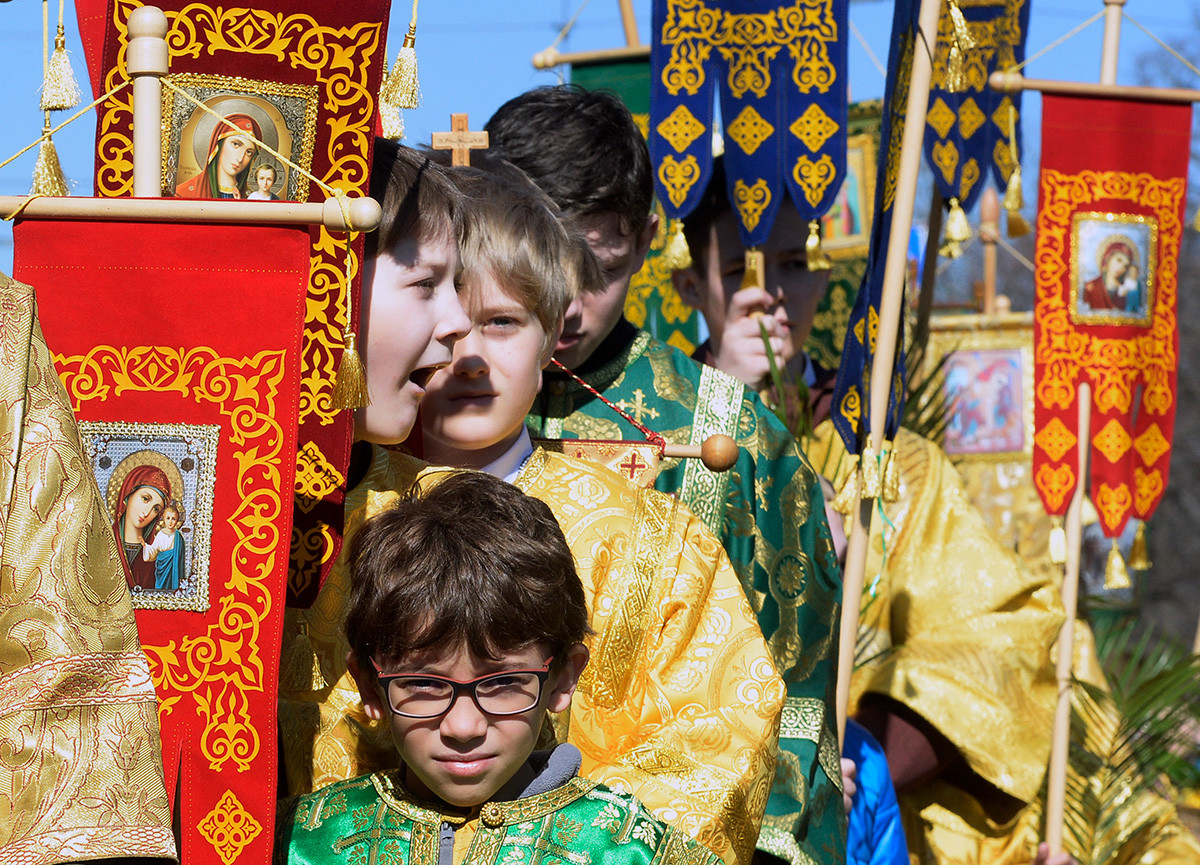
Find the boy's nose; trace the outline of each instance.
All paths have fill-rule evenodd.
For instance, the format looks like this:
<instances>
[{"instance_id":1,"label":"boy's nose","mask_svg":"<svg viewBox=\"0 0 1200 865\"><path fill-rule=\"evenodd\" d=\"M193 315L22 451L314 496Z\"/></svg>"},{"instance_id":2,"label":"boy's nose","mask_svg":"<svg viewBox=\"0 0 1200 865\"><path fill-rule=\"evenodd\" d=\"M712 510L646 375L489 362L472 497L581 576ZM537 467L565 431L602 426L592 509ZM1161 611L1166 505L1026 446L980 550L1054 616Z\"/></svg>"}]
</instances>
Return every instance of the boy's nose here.
<instances>
[{"instance_id":1,"label":"boy's nose","mask_svg":"<svg viewBox=\"0 0 1200 865\"><path fill-rule=\"evenodd\" d=\"M468 693L461 692L456 695L453 703L441 720L440 729L443 736L456 741L465 742L484 737L487 729L488 719Z\"/></svg>"}]
</instances>

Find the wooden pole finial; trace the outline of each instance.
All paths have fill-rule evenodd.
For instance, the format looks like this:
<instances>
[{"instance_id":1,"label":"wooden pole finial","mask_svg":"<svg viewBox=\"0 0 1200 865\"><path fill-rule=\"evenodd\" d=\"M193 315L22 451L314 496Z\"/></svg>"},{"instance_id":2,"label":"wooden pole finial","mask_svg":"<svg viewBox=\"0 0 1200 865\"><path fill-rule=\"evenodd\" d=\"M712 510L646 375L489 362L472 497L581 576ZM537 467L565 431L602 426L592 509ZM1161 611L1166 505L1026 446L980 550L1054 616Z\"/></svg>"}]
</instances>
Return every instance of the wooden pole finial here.
<instances>
[{"instance_id":1,"label":"wooden pole finial","mask_svg":"<svg viewBox=\"0 0 1200 865\"><path fill-rule=\"evenodd\" d=\"M451 132L436 132L432 134L432 149L451 150L453 166L468 166L470 162L470 151L474 149L486 149L489 145L489 137L487 131L470 131L467 113L452 113L451 118Z\"/></svg>"}]
</instances>

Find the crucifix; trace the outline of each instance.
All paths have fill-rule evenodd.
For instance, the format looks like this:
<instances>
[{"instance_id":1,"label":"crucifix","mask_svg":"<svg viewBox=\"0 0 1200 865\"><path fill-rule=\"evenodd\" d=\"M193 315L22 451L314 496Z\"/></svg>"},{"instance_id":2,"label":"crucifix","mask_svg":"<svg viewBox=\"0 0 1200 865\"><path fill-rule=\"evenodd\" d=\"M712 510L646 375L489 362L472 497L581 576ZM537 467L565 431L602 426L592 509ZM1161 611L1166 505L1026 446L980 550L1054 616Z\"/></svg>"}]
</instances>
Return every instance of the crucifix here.
<instances>
[{"instance_id":1,"label":"crucifix","mask_svg":"<svg viewBox=\"0 0 1200 865\"><path fill-rule=\"evenodd\" d=\"M469 131L468 115L464 113L452 113L451 118L451 132L433 132L432 137L432 149L447 150L452 151L452 166L468 166L470 162L470 151L474 149L485 149L489 146L488 133L484 131Z\"/></svg>"}]
</instances>

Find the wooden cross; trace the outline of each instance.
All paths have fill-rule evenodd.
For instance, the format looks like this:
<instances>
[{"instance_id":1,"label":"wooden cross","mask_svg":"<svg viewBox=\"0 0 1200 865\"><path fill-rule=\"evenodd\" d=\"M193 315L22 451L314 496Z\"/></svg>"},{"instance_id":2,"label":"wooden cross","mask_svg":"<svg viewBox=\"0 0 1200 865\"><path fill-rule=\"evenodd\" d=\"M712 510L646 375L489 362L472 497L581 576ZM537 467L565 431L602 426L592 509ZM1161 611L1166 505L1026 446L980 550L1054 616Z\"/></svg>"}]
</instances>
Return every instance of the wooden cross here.
<instances>
[{"instance_id":1,"label":"wooden cross","mask_svg":"<svg viewBox=\"0 0 1200 865\"><path fill-rule=\"evenodd\" d=\"M433 132L432 137L432 148L442 150L452 150L452 166L468 166L470 162L470 151L474 149L486 149L489 145L489 137L486 131L469 131L468 115L464 113L452 113L451 118L451 132Z\"/></svg>"}]
</instances>

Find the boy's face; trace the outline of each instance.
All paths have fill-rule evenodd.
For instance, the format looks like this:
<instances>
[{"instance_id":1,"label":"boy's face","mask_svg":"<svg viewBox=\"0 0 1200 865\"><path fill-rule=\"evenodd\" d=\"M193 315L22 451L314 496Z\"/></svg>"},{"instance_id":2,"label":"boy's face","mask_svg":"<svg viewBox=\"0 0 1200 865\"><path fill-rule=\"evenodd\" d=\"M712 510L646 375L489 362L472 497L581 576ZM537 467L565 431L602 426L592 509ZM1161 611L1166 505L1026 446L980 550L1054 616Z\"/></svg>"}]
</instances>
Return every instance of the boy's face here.
<instances>
[{"instance_id":1,"label":"boy's face","mask_svg":"<svg viewBox=\"0 0 1200 865\"><path fill-rule=\"evenodd\" d=\"M178 516L174 510L165 510L160 519L159 526L161 529L169 532L173 531L177 528L179 523Z\"/></svg>"},{"instance_id":2,"label":"boy's face","mask_svg":"<svg viewBox=\"0 0 1200 865\"><path fill-rule=\"evenodd\" d=\"M472 330L453 346L453 363L433 375L426 386L427 394L421 413L426 457L433 462L479 468L500 457L515 441L540 388L543 369L549 360L547 335L537 317L504 290L488 271L471 274L465 293L468 297Z\"/></svg>"},{"instance_id":3,"label":"boy's face","mask_svg":"<svg viewBox=\"0 0 1200 865\"><path fill-rule=\"evenodd\" d=\"M535 708L515 716L493 716L482 712L469 694L460 692L445 714L429 719L413 719L392 713L375 676L352 664L367 715L374 720L389 718L394 742L407 769L406 785L414 794L439 799L455 807L470 808L494 798L517 773L534 749L546 711L561 712L568 708L578 677L587 661L587 648L577 644L556 664L542 688L540 700ZM497 660L477 659L464 645L451 651L424 651L399 662L379 662L385 674L414 674L438 676L464 682L507 670L541 670L550 655L543 645L535 644L522 650L502 653ZM521 790L505 790L506 797L514 798Z\"/></svg>"},{"instance_id":4,"label":"boy's face","mask_svg":"<svg viewBox=\"0 0 1200 865\"><path fill-rule=\"evenodd\" d=\"M273 170L269 169L259 169L256 179L259 190L264 193L269 193L275 181L275 176Z\"/></svg>"},{"instance_id":5,"label":"boy's face","mask_svg":"<svg viewBox=\"0 0 1200 865\"><path fill-rule=\"evenodd\" d=\"M578 220L590 248L597 258L605 275L605 289L597 293L580 293L568 309L563 330L553 355L570 370L576 368L588 359L621 318L631 277L641 268L658 224L657 216L653 214L639 232L628 234L621 230L621 220L617 213L603 212L582 217Z\"/></svg>"},{"instance_id":6,"label":"boy's face","mask_svg":"<svg viewBox=\"0 0 1200 865\"><path fill-rule=\"evenodd\" d=\"M456 285L457 243L448 230L442 235L425 239L403 238L392 249L367 262L364 268L360 346L372 405L355 412L355 438L380 444L396 444L405 441L411 431L426 384L434 372L452 361L452 344L468 332L470 323L460 303Z\"/></svg>"},{"instance_id":7,"label":"boy's face","mask_svg":"<svg viewBox=\"0 0 1200 865\"><path fill-rule=\"evenodd\" d=\"M775 319L783 339L783 363L799 355L811 330L817 306L828 285L829 271L808 271L806 253L807 223L789 203L785 202L779 210L767 243L761 247L765 261L766 308L762 312ZM693 266L677 273L675 285L685 299L704 314L714 349L719 349L726 330L740 314L729 306L744 276L744 252L736 218L731 211L721 213L710 227L708 249Z\"/></svg>"}]
</instances>

